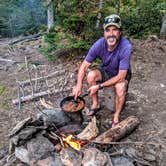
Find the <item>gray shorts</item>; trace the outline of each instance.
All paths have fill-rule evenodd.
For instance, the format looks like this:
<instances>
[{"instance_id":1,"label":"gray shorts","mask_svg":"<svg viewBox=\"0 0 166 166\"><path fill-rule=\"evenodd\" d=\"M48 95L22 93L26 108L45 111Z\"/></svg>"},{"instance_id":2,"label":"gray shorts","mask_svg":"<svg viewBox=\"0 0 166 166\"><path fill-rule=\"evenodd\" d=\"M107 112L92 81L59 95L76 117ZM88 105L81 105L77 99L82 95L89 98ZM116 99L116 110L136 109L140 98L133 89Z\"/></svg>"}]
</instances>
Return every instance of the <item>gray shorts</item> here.
<instances>
[{"instance_id":1,"label":"gray shorts","mask_svg":"<svg viewBox=\"0 0 166 166\"><path fill-rule=\"evenodd\" d=\"M100 68L97 69L101 72L102 78L102 80L97 83L101 83L106 81L113 77L115 76L113 76L109 73L107 73L104 69L100 67ZM127 79L128 83L126 91L128 91L129 82L130 82L132 75L132 73L130 72L128 72L125 79L126 81Z\"/></svg>"}]
</instances>

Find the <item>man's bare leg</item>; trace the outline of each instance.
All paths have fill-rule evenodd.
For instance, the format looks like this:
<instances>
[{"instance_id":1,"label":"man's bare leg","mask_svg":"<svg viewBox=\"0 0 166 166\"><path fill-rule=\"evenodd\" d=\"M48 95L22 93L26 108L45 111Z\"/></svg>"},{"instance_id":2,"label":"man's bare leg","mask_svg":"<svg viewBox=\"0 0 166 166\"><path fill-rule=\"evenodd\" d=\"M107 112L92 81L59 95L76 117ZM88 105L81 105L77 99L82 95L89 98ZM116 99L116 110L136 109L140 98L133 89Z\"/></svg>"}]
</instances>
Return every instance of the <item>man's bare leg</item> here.
<instances>
[{"instance_id":1,"label":"man's bare leg","mask_svg":"<svg viewBox=\"0 0 166 166\"><path fill-rule=\"evenodd\" d=\"M123 106L125 102L126 94L126 90L128 82L128 81L125 80L121 82L116 84L115 87L116 91L115 100L115 109L114 120L113 118L115 125L118 121L119 122L120 113L121 113Z\"/></svg>"},{"instance_id":2,"label":"man's bare leg","mask_svg":"<svg viewBox=\"0 0 166 166\"><path fill-rule=\"evenodd\" d=\"M102 79L102 78L101 74L99 70L93 70L89 72L87 76L87 80L88 86L89 87L93 85L96 85L96 82ZM99 108L100 104L99 105L98 93L94 94L92 97L91 95L92 99L92 104L91 109L98 108Z\"/></svg>"}]
</instances>

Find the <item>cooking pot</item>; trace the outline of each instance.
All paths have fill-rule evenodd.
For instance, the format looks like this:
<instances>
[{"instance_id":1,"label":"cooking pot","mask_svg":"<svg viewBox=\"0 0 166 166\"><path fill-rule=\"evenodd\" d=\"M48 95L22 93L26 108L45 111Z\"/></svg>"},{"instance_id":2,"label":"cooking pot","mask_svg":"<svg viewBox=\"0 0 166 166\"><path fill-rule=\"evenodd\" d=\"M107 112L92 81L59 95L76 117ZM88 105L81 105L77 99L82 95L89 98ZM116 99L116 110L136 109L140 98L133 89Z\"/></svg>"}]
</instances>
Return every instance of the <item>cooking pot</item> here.
<instances>
[{"instance_id":1,"label":"cooking pot","mask_svg":"<svg viewBox=\"0 0 166 166\"><path fill-rule=\"evenodd\" d=\"M66 97L60 102L60 106L63 111L70 112L75 112L83 110L85 106L85 102L84 97L88 96L89 92L90 91L85 91L84 93L77 97L76 101L74 97L75 96L70 96Z\"/></svg>"}]
</instances>

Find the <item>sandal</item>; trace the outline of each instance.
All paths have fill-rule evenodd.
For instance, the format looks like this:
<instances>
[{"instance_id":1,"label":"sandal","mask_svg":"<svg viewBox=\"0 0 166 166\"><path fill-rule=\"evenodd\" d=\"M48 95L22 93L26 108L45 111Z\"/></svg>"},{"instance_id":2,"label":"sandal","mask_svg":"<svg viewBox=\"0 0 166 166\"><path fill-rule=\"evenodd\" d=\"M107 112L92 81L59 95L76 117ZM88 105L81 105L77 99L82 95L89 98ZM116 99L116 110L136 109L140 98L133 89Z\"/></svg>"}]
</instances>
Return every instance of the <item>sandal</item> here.
<instances>
[{"instance_id":1,"label":"sandal","mask_svg":"<svg viewBox=\"0 0 166 166\"><path fill-rule=\"evenodd\" d=\"M119 124L119 121L115 122L116 121L112 120L112 128Z\"/></svg>"},{"instance_id":2,"label":"sandal","mask_svg":"<svg viewBox=\"0 0 166 166\"><path fill-rule=\"evenodd\" d=\"M90 109L85 112L86 117L87 116L91 116L95 115L99 110L100 112L101 107L98 108Z\"/></svg>"}]
</instances>

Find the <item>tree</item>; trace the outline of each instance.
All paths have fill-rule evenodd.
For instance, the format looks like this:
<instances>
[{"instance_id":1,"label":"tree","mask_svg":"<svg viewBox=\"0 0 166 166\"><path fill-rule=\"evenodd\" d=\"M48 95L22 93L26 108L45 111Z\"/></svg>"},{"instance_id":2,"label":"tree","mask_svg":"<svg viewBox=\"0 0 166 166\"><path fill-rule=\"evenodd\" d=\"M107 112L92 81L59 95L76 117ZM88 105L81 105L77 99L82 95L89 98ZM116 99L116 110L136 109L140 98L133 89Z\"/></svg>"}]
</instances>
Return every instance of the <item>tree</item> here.
<instances>
[{"instance_id":1,"label":"tree","mask_svg":"<svg viewBox=\"0 0 166 166\"><path fill-rule=\"evenodd\" d=\"M5 37L5 36L12 37L19 35L26 35L30 34L37 33L42 25L45 24L46 26L46 10L43 5L43 0L7 0L3 1L1 0L0 7L0 27L1 27L0 31L1 35Z\"/></svg>"},{"instance_id":2,"label":"tree","mask_svg":"<svg viewBox=\"0 0 166 166\"><path fill-rule=\"evenodd\" d=\"M115 12L118 16L120 13L120 0L116 0L115 11Z\"/></svg>"},{"instance_id":3,"label":"tree","mask_svg":"<svg viewBox=\"0 0 166 166\"><path fill-rule=\"evenodd\" d=\"M47 29L48 33L50 30L54 25L54 13L53 0L47 0Z\"/></svg>"},{"instance_id":4,"label":"tree","mask_svg":"<svg viewBox=\"0 0 166 166\"><path fill-rule=\"evenodd\" d=\"M166 11L165 13L162 20L162 26L160 32L160 34L166 36Z\"/></svg>"},{"instance_id":5,"label":"tree","mask_svg":"<svg viewBox=\"0 0 166 166\"><path fill-rule=\"evenodd\" d=\"M96 25L96 29L98 29L100 24L101 14L101 12L103 0L99 0L99 12L97 18Z\"/></svg>"}]
</instances>

